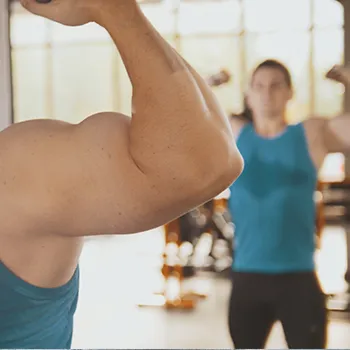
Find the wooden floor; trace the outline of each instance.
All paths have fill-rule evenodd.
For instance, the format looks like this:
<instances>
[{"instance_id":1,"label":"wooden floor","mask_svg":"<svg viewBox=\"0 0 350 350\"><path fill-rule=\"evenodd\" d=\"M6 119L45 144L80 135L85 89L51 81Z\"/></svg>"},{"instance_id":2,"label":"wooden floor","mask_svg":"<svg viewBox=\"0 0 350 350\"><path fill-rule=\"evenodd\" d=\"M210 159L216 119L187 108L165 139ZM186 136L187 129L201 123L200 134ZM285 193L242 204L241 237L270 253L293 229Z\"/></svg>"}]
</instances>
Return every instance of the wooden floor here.
<instances>
[{"instance_id":1,"label":"wooden floor","mask_svg":"<svg viewBox=\"0 0 350 350\"><path fill-rule=\"evenodd\" d=\"M163 231L158 229L142 234L124 237L105 237L87 240L81 260L81 289L80 300L75 320L73 347L91 349L124 348L232 348L227 328L227 304L230 285L228 281L220 279L199 280L194 285L208 291L209 297L205 300L201 301L195 311L179 312L168 312L158 308L139 308L136 304L162 286L159 270L161 262L160 256L163 246ZM328 228L323 237L321 250L317 257L319 277L326 292L341 291L345 286L343 279L346 263L346 250L344 232L336 228ZM350 323L332 318L329 330L329 349L350 348ZM268 342L268 348L280 349L286 346L280 325L276 323Z\"/></svg>"}]
</instances>

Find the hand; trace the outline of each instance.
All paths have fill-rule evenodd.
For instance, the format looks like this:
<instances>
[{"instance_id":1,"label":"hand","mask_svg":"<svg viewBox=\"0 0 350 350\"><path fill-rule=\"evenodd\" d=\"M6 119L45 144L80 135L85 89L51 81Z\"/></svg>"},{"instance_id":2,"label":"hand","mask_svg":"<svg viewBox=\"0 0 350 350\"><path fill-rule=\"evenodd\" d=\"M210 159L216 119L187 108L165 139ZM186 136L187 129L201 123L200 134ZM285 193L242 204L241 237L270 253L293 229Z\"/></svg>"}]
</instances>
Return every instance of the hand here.
<instances>
[{"instance_id":1,"label":"hand","mask_svg":"<svg viewBox=\"0 0 350 350\"><path fill-rule=\"evenodd\" d=\"M215 74L211 76L207 79L207 83L212 87L214 87L222 85L230 81L231 77L230 73L223 69L220 72Z\"/></svg>"},{"instance_id":2,"label":"hand","mask_svg":"<svg viewBox=\"0 0 350 350\"><path fill-rule=\"evenodd\" d=\"M347 84L350 83L350 69L339 65L334 65L331 70L329 70L326 74L326 78L343 84Z\"/></svg>"},{"instance_id":3,"label":"hand","mask_svg":"<svg viewBox=\"0 0 350 350\"><path fill-rule=\"evenodd\" d=\"M219 75L221 79L221 81L223 84L229 82L231 78L231 76L229 72L224 69L222 69L219 73Z\"/></svg>"},{"instance_id":4,"label":"hand","mask_svg":"<svg viewBox=\"0 0 350 350\"><path fill-rule=\"evenodd\" d=\"M49 19L62 24L70 26L79 26L94 21L97 14L101 7L101 3L110 2L114 0L53 0L49 1L43 0L21 0L22 6L32 13Z\"/></svg>"}]
</instances>

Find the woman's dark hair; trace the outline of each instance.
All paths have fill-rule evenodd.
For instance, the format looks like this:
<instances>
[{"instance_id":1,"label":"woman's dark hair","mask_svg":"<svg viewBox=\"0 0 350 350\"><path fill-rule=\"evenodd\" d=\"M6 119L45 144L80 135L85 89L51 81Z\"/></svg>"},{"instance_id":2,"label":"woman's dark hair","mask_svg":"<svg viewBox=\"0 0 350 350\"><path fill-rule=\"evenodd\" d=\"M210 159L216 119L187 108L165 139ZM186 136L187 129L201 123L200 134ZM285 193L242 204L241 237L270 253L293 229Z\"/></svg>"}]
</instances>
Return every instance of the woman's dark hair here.
<instances>
[{"instance_id":1,"label":"woman's dark hair","mask_svg":"<svg viewBox=\"0 0 350 350\"><path fill-rule=\"evenodd\" d=\"M285 81L288 87L292 89L292 80L291 75L288 69L285 65L278 61L273 59L269 59L260 63L254 70L252 74L252 79L253 79L255 75L260 69L265 68L277 69L278 70L284 75ZM238 118L248 122L253 122L253 116L252 111L249 106L247 100L246 96L244 99L243 107L243 111L239 114L234 114L230 116L233 118Z\"/></svg>"},{"instance_id":2,"label":"woman's dark hair","mask_svg":"<svg viewBox=\"0 0 350 350\"><path fill-rule=\"evenodd\" d=\"M253 115L252 111L249 106L248 103L246 95L244 98L243 105L243 110L241 114L241 117L245 120L249 122L252 122L253 120Z\"/></svg>"},{"instance_id":3,"label":"woman's dark hair","mask_svg":"<svg viewBox=\"0 0 350 350\"><path fill-rule=\"evenodd\" d=\"M252 76L253 80L255 75L260 69L265 68L269 68L278 70L284 75L285 81L288 87L292 89L292 80L291 75L288 69L285 65L278 61L273 59L269 59L260 63L254 70Z\"/></svg>"},{"instance_id":4,"label":"woman's dark hair","mask_svg":"<svg viewBox=\"0 0 350 350\"><path fill-rule=\"evenodd\" d=\"M253 117L251 109L250 109L247 101L247 97L245 95L243 105L243 110L241 113L237 114L231 114L231 118L236 118L242 120L246 122L253 122Z\"/></svg>"}]
</instances>

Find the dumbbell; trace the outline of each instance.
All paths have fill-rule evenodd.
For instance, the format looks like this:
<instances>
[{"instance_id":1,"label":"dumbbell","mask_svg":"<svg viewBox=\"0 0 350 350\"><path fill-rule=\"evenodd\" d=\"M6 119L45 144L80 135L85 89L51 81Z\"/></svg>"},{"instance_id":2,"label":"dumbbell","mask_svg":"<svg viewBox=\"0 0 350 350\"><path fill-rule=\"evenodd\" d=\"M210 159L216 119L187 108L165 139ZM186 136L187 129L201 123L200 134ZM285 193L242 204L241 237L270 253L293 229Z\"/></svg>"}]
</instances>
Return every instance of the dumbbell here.
<instances>
[{"instance_id":1,"label":"dumbbell","mask_svg":"<svg viewBox=\"0 0 350 350\"><path fill-rule=\"evenodd\" d=\"M46 4L46 3L50 3L52 1L50 0L36 0L37 3Z\"/></svg>"}]
</instances>

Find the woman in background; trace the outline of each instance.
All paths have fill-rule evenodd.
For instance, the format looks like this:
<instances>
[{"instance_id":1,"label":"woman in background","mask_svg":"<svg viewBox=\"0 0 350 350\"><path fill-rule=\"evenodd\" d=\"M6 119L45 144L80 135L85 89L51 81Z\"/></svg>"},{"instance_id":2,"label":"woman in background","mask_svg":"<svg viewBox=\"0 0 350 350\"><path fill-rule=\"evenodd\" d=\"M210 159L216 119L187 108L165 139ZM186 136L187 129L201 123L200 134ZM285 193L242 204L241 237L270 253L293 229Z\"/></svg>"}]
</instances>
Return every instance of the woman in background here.
<instances>
[{"instance_id":1,"label":"woman in background","mask_svg":"<svg viewBox=\"0 0 350 350\"><path fill-rule=\"evenodd\" d=\"M229 209L235 224L233 275L233 284L229 310L229 327L232 340L236 348L263 348L273 325L277 320L281 321L289 348L325 348L326 344L327 322L326 301L315 272L314 254L315 250L315 204L313 198L317 183L317 174L328 152L344 152L350 150L350 140L346 133L350 128L350 117L342 116L331 119L312 117L301 123L294 125L288 125L285 118L287 105L293 94L292 81L288 69L281 63L275 60L266 60L259 65L253 73L247 95L247 105L244 113L239 117L231 118L232 129L245 163L244 171L235 183L230 187L231 195L229 202ZM339 81L339 76L345 75L345 68L335 67L328 76Z\"/></svg>"}]
</instances>

